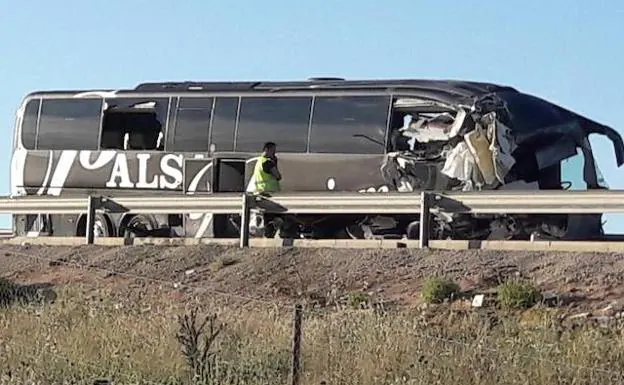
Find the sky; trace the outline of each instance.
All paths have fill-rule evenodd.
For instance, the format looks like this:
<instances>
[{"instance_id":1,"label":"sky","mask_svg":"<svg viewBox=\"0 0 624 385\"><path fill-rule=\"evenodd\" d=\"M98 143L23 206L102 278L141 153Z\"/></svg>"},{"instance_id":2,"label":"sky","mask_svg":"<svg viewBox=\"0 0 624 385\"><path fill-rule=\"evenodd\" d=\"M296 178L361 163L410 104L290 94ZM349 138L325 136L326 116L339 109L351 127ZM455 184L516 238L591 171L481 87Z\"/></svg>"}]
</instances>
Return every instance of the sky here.
<instances>
[{"instance_id":1,"label":"sky","mask_svg":"<svg viewBox=\"0 0 624 385\"><path fill-rule=\"evenodd\" d=\"M318 76L335 76L350 79L387 78L425 78L473 80L503 83L544 98L585 115L624 133L624 122L620 118L624 100L624 48L624 2L618 1L508 0L504 2L487 0L477 2L397 0L318 1L254 0L225 1L195 0L110 0L103 2L84 0L19 0L0 4L0 85L0 153L5 167L0 167L0 194L8 195L12 131L17 107L25 94L36 90L108 88L130 88L145 81L220 80L295 80ZM601 170L612 189L624 189L624 168L617 169L611 145L605 138L591 140ZM606 216L606 231L624 233L624 216ZM9 217L1 216L0 227L9 227Z\"/></svg>"}]
</instances>

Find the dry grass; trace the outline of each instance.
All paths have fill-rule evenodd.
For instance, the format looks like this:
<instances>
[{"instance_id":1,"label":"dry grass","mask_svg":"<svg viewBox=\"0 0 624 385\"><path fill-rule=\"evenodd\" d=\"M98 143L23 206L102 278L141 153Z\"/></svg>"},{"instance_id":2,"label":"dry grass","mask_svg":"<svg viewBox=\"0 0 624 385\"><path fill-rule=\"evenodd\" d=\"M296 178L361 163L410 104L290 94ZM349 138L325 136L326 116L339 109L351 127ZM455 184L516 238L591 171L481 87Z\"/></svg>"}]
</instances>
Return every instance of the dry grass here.
<instances>
[{"instance_id":1,"label":"dry grass","mask_svg":"<svg viewBox=\"0 0 624 385\"><path fill-rule=\"evenodd\" d=\"M556 321L550 310L540 309L521 313L476 311L453 311L445 305L422 310L393 310L385 313L377 309L356 309L352 306L337 310L305 311L303 343L303 384L377 385L384 384L624 384L622 375L617 374L624 363L623 326L597 327L586 324L566 325ZM216 314L218 321L226 325L213 346L216 356L215 384L288 384L291 338L291 309L280 309L267 304L217 303L214 299L196 298L186 301L167 301L165 295L124 302L122 296L97 295L89 288L73 285L58 290L54 304L40 305L14 303L0 310L0 384L44 384L81 383L90 384L98 378L112 379L118 384L154 382L163 384L190 383L191 373L176 336L179 330L178 317L197 305L207 314Z\"/></svg>"}]
</instances>

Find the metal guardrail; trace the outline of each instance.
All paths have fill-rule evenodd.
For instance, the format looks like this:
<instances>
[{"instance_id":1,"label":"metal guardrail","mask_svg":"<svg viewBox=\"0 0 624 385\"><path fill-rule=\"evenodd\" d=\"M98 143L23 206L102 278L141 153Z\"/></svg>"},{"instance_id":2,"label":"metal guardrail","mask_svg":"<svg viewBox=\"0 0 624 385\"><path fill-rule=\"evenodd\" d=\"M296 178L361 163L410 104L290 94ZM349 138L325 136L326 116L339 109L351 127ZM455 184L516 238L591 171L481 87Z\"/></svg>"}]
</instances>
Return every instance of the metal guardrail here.
<instances>
[{"instance_id":1,"label":"metal guardrail","mask_svg":"<svg viewBox=\"0 0 624 385\"><path fill-rule=\"evenodd\" d=\"M564 191L496 191L476 192L426 192L431 198L431 211L459 212L481 214L503 214L507 213L528 214L546 214L569 213L581 214L602 213L624 213L624 190ZM328 192L326 193L283 193L264 198L258 198L254 204L268 211L298 214L358 214L415 213L420 212L423 197L421 193L358 193ZM197 196L126 197L102 198L101 209L106 211L142 214L187 213L194 212L231 213L240 213L242 206L241 194L233 193L217 193L209 195ZM0 197L0 214L29 214L38 213L61 214L77 214L86 213L87 197L72 197L29 196L16 198Z\"/></svg>"},{"instance_id":2,"label":"metal guardrail","mask_svg":"<svg viewBox=\"0 0 624 385\"><path fill-rule=\"evenodd\" d=\"M6 229L2 228L4 229L0 229L0 238L3 238L10 237L14 235L13 229Z\"/></svg>"},{"instance_id":3,"label":"metal guardrail","mask_svg":"<svg viewBox=\"0 0 624 385\"><path fill-rule=\"evenodd\" d=\"M242 205L241 194L213 194L209 196L153 197L130 197L108 198L97 198L98 210L113 212L124 212L137 214L184 213L208 211L215 213L240 213ZM33 214L37 213L58 214L83 214L87 212L88 197L79 198L75 197L26 196L17 198L0 198L0 213L17 214Z\"/></svg>"},{"instance_id":4,"label":"metal guardrail","mask_svg":"<svg viewBox=\"0 0 624 385\"><path fill-rule=\"evenodd\" d=\"M243 194L218 193L200 196L122 197L108 198L88 197L38 197L0 198L0 213L19 214L87 214L87 243L93 243L92 221L96 211L148 214L207 212L218 214L228 214L241 213L241 227L248 230L249 212L254 207L270 213L313 214L421 214L420 247L428 246L428 220L430 212L440 211L458 213L491 214L579 214L624 213L624 190L560 191L547 191L519 190L512 191L389 193L348 193L338 192L316 193L283 193L268 197ZM247 246L249 242L249 231L241 231L240 246Z\"/></svg>"}]
</instances>

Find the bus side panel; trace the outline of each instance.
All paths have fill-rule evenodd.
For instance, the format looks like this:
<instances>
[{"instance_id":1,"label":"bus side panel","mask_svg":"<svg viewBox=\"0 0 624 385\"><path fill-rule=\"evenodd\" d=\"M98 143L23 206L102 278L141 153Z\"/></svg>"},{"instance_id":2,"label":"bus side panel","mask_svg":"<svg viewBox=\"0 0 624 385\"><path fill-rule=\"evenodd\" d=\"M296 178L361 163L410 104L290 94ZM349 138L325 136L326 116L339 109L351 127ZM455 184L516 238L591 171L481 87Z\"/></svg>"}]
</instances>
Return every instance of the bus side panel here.
<instances>
[{"instance_id":1,"label":"bus side panel","mask_svg":"<svg viewBox=\"0 0 624 385\"><path fill-rule=\"evenodd\" d=\"M134 192L138 194L146 190L159 191L182 191L184 155L179 153L104 151L86 151L65 150L61 151L28 151L25 158L22 169L16 171L22 173L24 186L15 187L26 187L28 194L47 195L58 195L74 190L78 191L83 190L100 191L104 194L125 191L127 195ZM209 179L209 172L203 177Z\"/></svg>"},{"instance_id":2,"label":"bus side panel","mask_svg":"<svg viewBox=\"0 0 624 385\"><path fill-rule=\"evenodd\" d=\"M12 177L12 191L24 190L28 195L85 195L92 193L113 197L117 196L182 194L185 168L183 158L194 157L198 154L165 153L160 152L88 151L23 151L14 154ZM156 228L171 225L176 236L211 236L213 232L212 214L208 213L191 213L182 215L152 215L148 218ZM32 216L15 216L14 222L20 234L48 232L52 231L57 236L75 236L79 216L66 216L50 215L48 221L39 219L36 214ZM209 166L194 170L189 170L186 180L194 183L186 189L204 193L210 190L211 171ZM110 215L114 234L118 232L122 223L123 216Z\"/></svg>"},{"instance_id":3,"label":"bus side panel","mask_svg":"<svg viewBox=\"0 0 624 385\"><path fill-rule=\"evenodd\" d=\"M283 178L281 184L282 191L294 192L298 191L307 192L339 191L380 192L397 190L392 180L387 180L382 172L385 159L385 155L349 154L312 154L278 154L278 166ZM424 164L415 166L417 170L416 178L420 180L417 187L425 189L435 189L446 183L445 179L441 181L439 169L442 165ZM253 186L253 172L256 162L255 158L247 162L246 171L246 181L248 192Z\"/></svg>"}]
</instances>

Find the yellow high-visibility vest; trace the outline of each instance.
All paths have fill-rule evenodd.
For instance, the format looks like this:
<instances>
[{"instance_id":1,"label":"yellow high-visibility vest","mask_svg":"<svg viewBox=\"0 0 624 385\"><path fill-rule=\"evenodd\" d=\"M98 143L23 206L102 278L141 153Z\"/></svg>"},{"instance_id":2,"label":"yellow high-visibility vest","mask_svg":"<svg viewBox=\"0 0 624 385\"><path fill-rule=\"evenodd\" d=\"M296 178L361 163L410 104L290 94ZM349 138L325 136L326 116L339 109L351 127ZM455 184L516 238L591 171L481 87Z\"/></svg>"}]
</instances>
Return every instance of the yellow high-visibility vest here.
<instances>
[{"instance_id":1,"label":"yellow high-visibility vest","mask_svg":"<svg viewBox=\"0 0 624 385\"><path fill-rule=\"evenodd\" d=\"M257 161L255 165L254 171L254 175L256 192L275 192L280 191L281 187L279 182L271 173L267 173L263 170L263 166L265 162L271 159L265 156L260 156Z\"/></svg>"}]
</instances>

